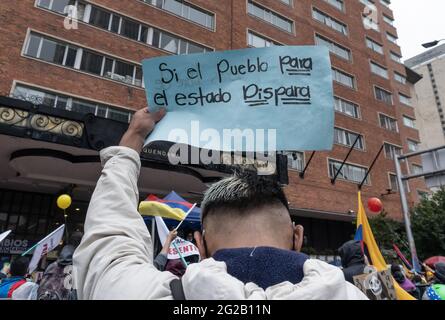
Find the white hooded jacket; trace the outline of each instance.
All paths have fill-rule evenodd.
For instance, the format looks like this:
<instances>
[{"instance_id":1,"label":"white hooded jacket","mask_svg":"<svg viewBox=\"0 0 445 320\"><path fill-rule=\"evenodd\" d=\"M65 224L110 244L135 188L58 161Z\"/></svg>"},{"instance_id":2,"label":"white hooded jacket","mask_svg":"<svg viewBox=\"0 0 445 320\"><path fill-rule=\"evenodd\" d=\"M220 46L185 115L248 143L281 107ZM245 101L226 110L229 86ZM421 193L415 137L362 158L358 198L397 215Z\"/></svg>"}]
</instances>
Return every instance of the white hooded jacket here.
<instances>
[{"instance_id":1,"label":"white hooded jacket","mask_svg":"<svg viewBox=\"0 0 445 320\"><path fill-rule=\"evenodd\" d=\"M141 165L139 154L130 148L122 147L112 147L101 151L101 157L104 168L90 202L85 224L85 233L81 243L74 254L73 275L79 299L115 299L124 300L173 299L169 283L177 277L169 272L158 271L153 265L153 257L151 237L144 222L137 209L139 200L137 184ZM286 282L270 287L264 290L253 283L245 284L227 273L226 264L210 258L189 266L182 280L185 297L189 300L235 300L252 299L259 300L282 299L319 300L360 300L368 298L357 288L345 280L342 271L338 268L317 260L307 260L303 265L304 279L298 284Z\"/></svg>"}]
</instances>

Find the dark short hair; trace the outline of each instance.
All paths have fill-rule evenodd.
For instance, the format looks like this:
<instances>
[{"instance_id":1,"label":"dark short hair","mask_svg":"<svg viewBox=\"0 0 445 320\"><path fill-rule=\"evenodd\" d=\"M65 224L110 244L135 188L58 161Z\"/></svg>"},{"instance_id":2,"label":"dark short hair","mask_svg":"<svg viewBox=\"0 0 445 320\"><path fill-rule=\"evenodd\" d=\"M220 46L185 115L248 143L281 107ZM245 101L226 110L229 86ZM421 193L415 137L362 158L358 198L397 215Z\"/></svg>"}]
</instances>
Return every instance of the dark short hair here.
<instances>
[{"instance_id":1,"label":"dark short hair","mask_svg":"<svg viewBox=\"0 0 445 320\"><path fill-rule=\"evenodd\" d=\"M279 183L271 177L265 176L259 176L251 172L238 172L233 176L222 180L212 185L205 193L203 201L201 205L202 209L202 213L201 220L203 221L210 214L217 210L222 211L233 210L237 211L241 214L244 212L267 205L282 204L289 212L289 205L286 196Z\"/></svg>"},{"instance_id":2,"label":"dark short hair","mask_svg":"<svg viewBox=\"0 0 445 320\"><path fill-rule=\"evenodd\" d=\"M26 275L28 271L28 267L30 262L29 258L25 257L19 257L15 259L11 262L10 269L10 274L15 277L18 276L24 276Z\"/></svg>"}]
</instances>

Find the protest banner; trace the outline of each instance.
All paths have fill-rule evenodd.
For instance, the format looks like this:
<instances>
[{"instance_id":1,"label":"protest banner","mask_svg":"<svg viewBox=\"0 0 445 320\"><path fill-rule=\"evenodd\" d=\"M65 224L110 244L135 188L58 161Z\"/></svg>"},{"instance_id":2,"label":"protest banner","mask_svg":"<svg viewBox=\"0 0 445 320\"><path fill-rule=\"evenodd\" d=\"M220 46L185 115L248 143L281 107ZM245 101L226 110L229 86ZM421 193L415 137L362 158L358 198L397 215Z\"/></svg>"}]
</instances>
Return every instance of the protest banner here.
<instances>
[{"instance_id":1,"label":"protest banner","mask_svg":"<svg viewBox=\"0 0 445 320\"><path fill-rule=\"evenodd\" d=\"M9 230L5 232L1 234L0 235L0 244L11 232L11 230Z\"/></svg>"},{"instance_id":2,"label":"protest banner","mask_svg":"<svg viewBox=\"0 0 445 320\"><path fill-rule=\"evenodd\" d=\"M31 273L36 269L41 258L49 252L55 249L60 243L63 237L64 233L65 225L62 225L40 241L32 248L23 254L24 256L29 252L34 248L35 248L32 258L29 265L28 272Z\"/></svg>"},{"instance_id":3,"label":"protest banner","mask_svg":"<svg viewBox=\"0 0 445 320\"><path fill-rule=\"evenodd\" d=\"M172 243L169 248L168 255L168 260L181 259L190 256L195 255L199 255L198 248L194 244L179 237L177 237ZM162 218L158 216L155 217L157 229L160 242L164 245L166 241L169 231Z\"/></svg>"},{"instance_id":4,"label":"protest banner","mask_svg":"<svg viewBox=\"0 0 445 320\"><path fill-rule=\"evenodd\" d=\"M355 276L353 277L354 281L354 285L360 289L370 300L397 300L396 289L395 290L393 279L389 270L378 271L374 270L374 271L366 274Z\"/></svg>"},{"instance_id":5,"label":"protest banner","mask_svg":"<svg viewBox=\"0 0 445 320\"><path fill-rule=\"evenodd\" d=\"M152 112L164 107L168 111L165 119L159 123L146 142L167 141L182 143L209 150L257 152L289 150L328 150L332 149L334 119L332 73L328 48L315 46L278 46L267 48L259 48L187 55L160 57L143 60L144 79L149 107ZM245 141L241 143L233 142L234 130L255 136L255 143Z\"/></svg>"}]
</instances>

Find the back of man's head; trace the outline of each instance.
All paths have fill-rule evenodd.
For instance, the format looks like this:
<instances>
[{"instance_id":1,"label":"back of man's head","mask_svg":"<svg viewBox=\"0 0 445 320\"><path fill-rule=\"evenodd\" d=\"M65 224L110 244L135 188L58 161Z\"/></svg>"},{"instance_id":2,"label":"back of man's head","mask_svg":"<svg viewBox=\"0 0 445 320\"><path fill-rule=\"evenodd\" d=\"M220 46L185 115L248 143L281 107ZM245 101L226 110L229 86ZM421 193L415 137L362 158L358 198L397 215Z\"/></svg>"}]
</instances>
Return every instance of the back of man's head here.
<instances>
[{"instance_id":1,"label":"back of man's head","mask_svg":"<svg viewBox=\"0 0 445 320\"><path fill-rule=\"evenodd\" d=\"M280 185L269 177L259 176L243 172L218 182L211 186L205 194L202 204L202 223L206 239L213 243L213 247L210 253L222 248L223 243L228 248L252 246L266 246L292 249L292 237L293 233L292 222L290 217L288 201Z\"/></svg>"},{"instance_id":2,"label":"back of man's head","mask_svg":"<svg viewBox=\"0 0 445 320\"><path fill-rule=\"evenodd\" d=\"M9 272L11 276L16 277L24 277L27 273L30 260L26 257L19 257L15 259L11 263L10 267L10 271Z\"/></svg>"},{"instance_id":3,"label":"back of man's head","mask_svg":"<svg viewBox=\"0 0 445 320\"><path fill-rule=\"evenodd\" d=\"M253 209L257 209L264 206L277 205L281 205L289 212L288 201L282 189L278 183L268 177L262 176L257 176L251 173L241 172L231 177L221 180L210 187L205 194L202 204L202 221L216 212L226 211L235 212L240 215L248 214Z\"/></svg>"}]
</instances>

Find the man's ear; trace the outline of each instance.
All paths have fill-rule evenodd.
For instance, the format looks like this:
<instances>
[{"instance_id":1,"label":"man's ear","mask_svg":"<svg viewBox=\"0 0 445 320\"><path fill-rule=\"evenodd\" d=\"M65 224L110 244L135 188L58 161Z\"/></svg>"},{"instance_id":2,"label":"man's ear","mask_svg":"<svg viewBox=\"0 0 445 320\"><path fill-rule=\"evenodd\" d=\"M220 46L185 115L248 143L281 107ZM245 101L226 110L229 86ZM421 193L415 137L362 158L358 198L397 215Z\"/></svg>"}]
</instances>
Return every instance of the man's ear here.
<instances>
[{"instance_id":1,"label":"man's ear","mask_svg":"<svg viewBox=\"0 0 445 320\"><path fill-rule=\"evenodd\" d=\"M196 244L202 260L207 258L206 253L203 237L200 231L195 231L194 234L194 238L196 242Z\"/></svg>"},{"instance_id":2,"label":"man's ear","mask_svg":"<svg viewBox=\"0 0 445 320\"><path fill-rule=\"evenodd\" d=\"M304 235L304 229L302 225L298 225L294 227L294 247L296 252L300 252L303 245Z\"/></svg>"}]
</instances>

